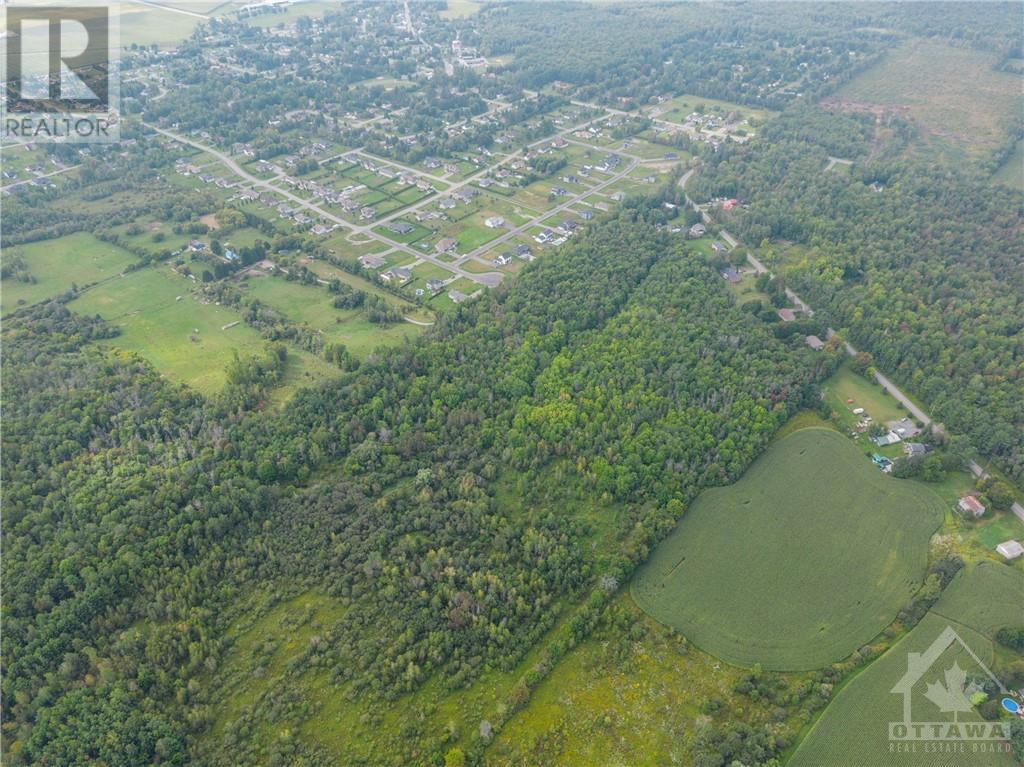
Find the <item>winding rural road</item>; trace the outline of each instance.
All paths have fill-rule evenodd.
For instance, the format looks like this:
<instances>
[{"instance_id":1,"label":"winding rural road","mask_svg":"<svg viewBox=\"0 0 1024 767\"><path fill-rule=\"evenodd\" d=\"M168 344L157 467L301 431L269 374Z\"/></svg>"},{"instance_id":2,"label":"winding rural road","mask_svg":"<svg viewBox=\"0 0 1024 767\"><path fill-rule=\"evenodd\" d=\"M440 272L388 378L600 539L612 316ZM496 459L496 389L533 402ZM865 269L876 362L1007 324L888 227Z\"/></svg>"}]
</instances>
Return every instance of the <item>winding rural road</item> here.
<instances>
[{"instance_id":1,"label":"winding rural road","mask_svg":"<svg viewBox=\"0 0 1024 767\"><path fill-rule=\"evenodd\" d=\"M925 426L930 426L935 433L942 435L947 434L942 424L933 421L924 410L916 404L886 376L876 370L875 379L883 387L907 410ZM713 222L712 217L703 209L697 206L685 192L685 186L697 169L693 168L686 172L678 181L687 204L699 211L705 223ZM771 273L767 266L757 258L748 250L746 254L747 260L757 273ZM797 306L810 315L814 312L794 291L786 287L786 295ZM990 476L977 462L972 460L967 465L973 476L984 479ZM740 243L724 229L719 229L720 236L732 247L737 247ZM1024 506L1019 502L1015 501L1010 508L1018 518L1024 521ZM844 340L844 348L848 355L854 356L859 352L852 344ZM834 328L828 327L827 332L829 337L835 334Z\"/></svg>"}]
</instances>

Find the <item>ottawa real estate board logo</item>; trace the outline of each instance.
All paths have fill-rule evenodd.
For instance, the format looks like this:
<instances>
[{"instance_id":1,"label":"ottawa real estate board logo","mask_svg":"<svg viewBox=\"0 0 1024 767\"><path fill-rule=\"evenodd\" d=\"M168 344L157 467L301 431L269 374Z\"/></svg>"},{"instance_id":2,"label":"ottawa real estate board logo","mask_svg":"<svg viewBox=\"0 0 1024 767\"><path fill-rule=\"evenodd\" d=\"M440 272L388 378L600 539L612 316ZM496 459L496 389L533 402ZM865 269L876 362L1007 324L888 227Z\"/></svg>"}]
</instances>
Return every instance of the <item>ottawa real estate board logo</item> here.
<instances>
[{"instance_id":1,"label":"ottawa real estate board logo","mask_svg":"<svg viewBox=\"0 0 1024 767\"><path fill-rule=\"evenodd\" d=\"M0 137L5 141L35 142L39 141L89 143L116 141L119 137L118 10L116 3L88 0L55 5L36 0L0 0L3 5L2 74L4 93L0 118Z\"/></svg>"},{"instance_id":2,"label":"ottawa real estate board logo","mask_svg":"<svg viewBox=\"0 0 1024 767\"><path fill-rule=\"evenodd\" d=\"M1014 694L1007 690L967 643L948 625L924 652L908 652L907 657L907 670L891 690L891 694L902 696L902 720L889 722L889 751L897 753L993 753L1007 750L1010 733L1009 720L984 721L976 713L975 703L995 694L1000 700L1001 708L1013 716L1022 716L1022 709Z\"/></svg>"}]
</instances>

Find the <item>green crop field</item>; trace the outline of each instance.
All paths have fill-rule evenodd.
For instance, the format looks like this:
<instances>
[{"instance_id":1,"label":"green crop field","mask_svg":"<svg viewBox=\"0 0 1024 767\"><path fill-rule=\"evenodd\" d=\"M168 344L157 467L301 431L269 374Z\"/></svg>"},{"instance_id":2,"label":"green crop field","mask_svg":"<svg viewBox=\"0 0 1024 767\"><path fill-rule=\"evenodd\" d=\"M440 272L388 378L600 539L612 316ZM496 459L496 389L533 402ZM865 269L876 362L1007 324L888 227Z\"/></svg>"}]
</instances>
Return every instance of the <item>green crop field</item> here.
<instances>
[{"instance_id":1,"label":"green crop field","mask_svg":"<svg viewBox=\"0 0 1024 767\"><path fill-rule=\"evenodd\" d=\"M941 501L925 488L880 474L850 441L830 429L804 429L775 442L735 485L703 492L669 538L661 544L633 582L633 596L654 617L677 629L701 648L730 663L779 670L815 669L846 657L885 628L918 588L926 566L928 541L941 519Z\"/></svg>"},{"instance_id":2,"label":"green crop field","mask_svg":"<svg viewBox=\"0 0 1024 767\"><path fill-rule=\"evenodd\" d=\"M880 106L893 109L909 116L921 128L926 141L956 157L978 150L991 150L1004 140L1006 128L1019 116L1023 107L1020 75L993 70L999 54L966 47L955 47L934 41L912 40L891 52L877 65L859 75L841 89L832 100L855 107Z\"/></svg>"},{"instance_id":3,"label":"green crop field","mask_svg":"<svg viewBox=\"0 0 1024 767\"><path fill-rule=\"evenodd\" d=\"M984 663L990 666L993 655L992 636L997 628L1020 621L1024 596L1024 575L1003 564L983 563L958 576L927 615L910 633L842 689L796 750L788 767L826 767L830 765L870 765L880 767L997 767L1016 763L1006 752L976 751L971 747L984 745L967 743L964 752L943 753L925 750L925 743L918 743L916 753L892 753L888 738L888 723L903 721L903 695L891 691L908 670L908 652L922 653L950 626ZM952 722L952 716L939 710L924 694L928 684L943 680L943 673L956 661L970 677L984 673L957 642L944 651L913 687L910 700L912 721ZM981 722L976 710L967 710L957 715L960 722Z\"/></svg>"},{"instance_id":4,"label":"green crop field","mask_svg":"<svg viewBox=\"0 0 1024 767\"><path fill-rule=\"evenodd\" d=\"M12 278L4 279L0 288L0 312L5 315L24 305L29 305L63 294L76 284L79 288L116 276L137 260L133 254L117 246L100 241L90 234L81 233L5 248L4 261L8 263L15 258L21 258L35 282L23 282Z\"/></svg>"},{"instance_id":5,"label":"green crop field","mask_svg":"<svg viewBox=\"0 0 1024 767\"><path fill-rule=\"evenodd\" d=\"M91 289L69 304L69 308L82 315L98 315L122 330L121 335L105 343L137 353L169 378L186 384L205 394L217 392L226 381L225 370L234 353L244 354L258 351L265 342L254 329L240 323L228 328L223 327L239 320L239 315L230 308L198 302L189 293L191 283L164 266L141 270ZM294 366L286 373L285 385L292 389L311 384L328 376L337 374L337 370L321 359L295 349L289 349Z\"/></svg>"}]
</instances>

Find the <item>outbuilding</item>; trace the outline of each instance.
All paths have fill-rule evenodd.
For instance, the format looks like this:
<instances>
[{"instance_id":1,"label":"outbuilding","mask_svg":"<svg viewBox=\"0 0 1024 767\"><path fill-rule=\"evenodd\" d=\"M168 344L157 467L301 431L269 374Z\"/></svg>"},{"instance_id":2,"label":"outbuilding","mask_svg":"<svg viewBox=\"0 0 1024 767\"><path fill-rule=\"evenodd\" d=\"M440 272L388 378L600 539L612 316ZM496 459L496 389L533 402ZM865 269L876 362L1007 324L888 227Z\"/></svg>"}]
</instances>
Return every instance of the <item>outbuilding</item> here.
<instances>
[{"instance_id":1,"label":"outbuilding","mask_svg":"<svg viewBox=\"0 0 1024 767\"><path fill-rule=\"evenodd\" d=\"M1024 547L1018 540L1009 540L1001 543L996 546L996 551L1008 561L1018 558L1024 553Z\"/></svg>"}]
</instances>

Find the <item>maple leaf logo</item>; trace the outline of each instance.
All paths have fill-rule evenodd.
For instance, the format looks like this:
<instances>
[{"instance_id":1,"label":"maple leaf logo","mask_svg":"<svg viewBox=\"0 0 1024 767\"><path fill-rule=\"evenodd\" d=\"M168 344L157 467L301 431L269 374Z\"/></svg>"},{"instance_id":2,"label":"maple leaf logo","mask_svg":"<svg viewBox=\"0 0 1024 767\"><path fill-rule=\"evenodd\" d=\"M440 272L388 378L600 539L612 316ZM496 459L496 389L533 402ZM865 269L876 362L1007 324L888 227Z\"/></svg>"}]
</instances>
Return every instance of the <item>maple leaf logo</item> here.
<instances>
[{"instance_id":1,"label":"maple leaf logo","mask_svg":"<svg viewBox=\"0 0 1024 767\"><path fill-rule=\"evenodd\" d=\"M954 713L954 723L959 712L970 711L973 707L965 691L966 681L966 672L960 668L958 662L954 662L953 666L945 670L944 675L945 684L941 681L936 681L928 684L924 695L944 713Z\"/></svg>"}]
</instances>

